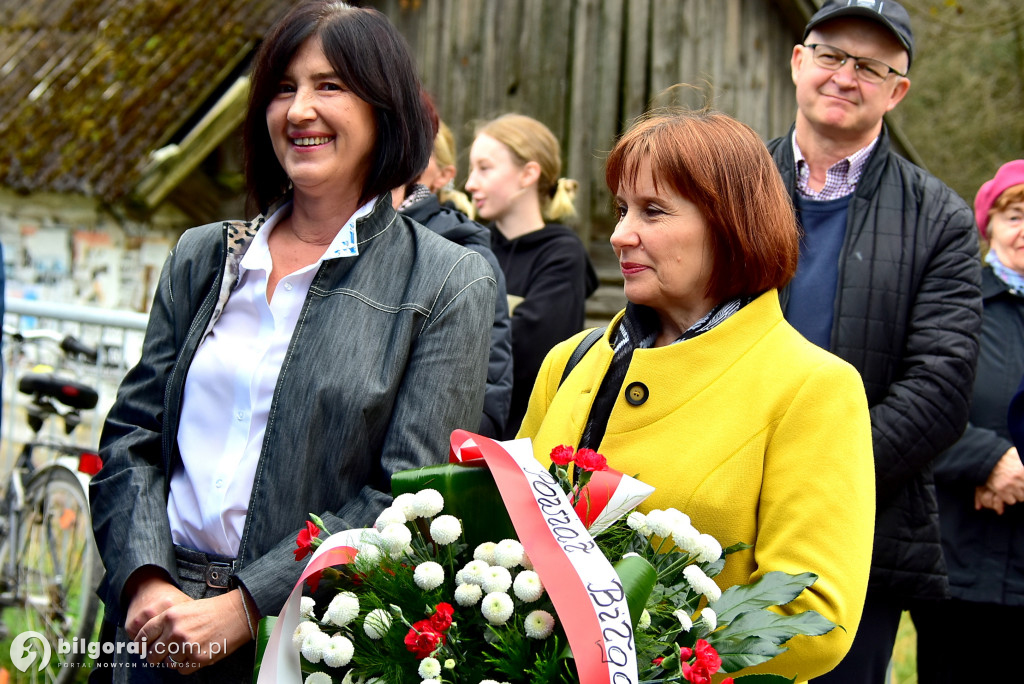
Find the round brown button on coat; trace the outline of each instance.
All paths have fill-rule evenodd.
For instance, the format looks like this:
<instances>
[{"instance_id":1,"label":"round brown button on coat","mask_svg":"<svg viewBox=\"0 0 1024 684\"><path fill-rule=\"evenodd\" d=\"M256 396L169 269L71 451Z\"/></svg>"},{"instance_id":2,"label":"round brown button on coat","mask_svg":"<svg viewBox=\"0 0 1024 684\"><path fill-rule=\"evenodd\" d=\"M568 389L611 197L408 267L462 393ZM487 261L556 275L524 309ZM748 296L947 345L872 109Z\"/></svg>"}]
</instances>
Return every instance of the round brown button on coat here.
<instances>
[{"instance_id":1,"label":"round brown button on coat","mask_svg":"<svg viewBox=\"0 0 1024 684\"><path fill-rule=\"evenodd\" d=\"M642 382L633 382L626 387L625 392L625 397L629 405L638 406L646 402L649 396L649 390Z\"/></svg>"}]
</instances>

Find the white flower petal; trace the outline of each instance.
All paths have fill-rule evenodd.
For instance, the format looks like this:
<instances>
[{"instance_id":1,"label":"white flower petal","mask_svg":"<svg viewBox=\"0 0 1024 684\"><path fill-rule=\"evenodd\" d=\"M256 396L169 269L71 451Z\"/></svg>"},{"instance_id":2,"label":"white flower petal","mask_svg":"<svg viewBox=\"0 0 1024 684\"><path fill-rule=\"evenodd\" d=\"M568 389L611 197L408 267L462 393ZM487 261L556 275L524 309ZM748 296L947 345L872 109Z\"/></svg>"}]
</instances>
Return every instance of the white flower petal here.
<instances>
[{"instance_id":1,"label":"white flower petal","mask_svg":"<svg viewBox=\"0 0 1024 684\"><path fill-rule=\"evenodd\" d=\"M377 518L374 524L376 530L381 531L391 524L402 523L406 522L404 513L399 509L391 507L384 510Z\"/></svg>"},{"instance_id":2,"label":"white flower petal","mask_svg":"<svg viewBox=\"0 0 1024 684\"><path fill-rule=\"evenodd\" d=\"M721 596L721 590L713 580L707 576L701 568L695 565L691 565L684 568L683 573L684 577L694 590L702 594L711 602L717 601Z\"/></svg>"},{"instance_id":3,"label":"white flower petal","mask_svg":"<svg viewBox=\"0 0 1024 684\"><path fill-rule=\"evenodd\" d=\"M416 519L416 498L414 493L403 493L394 498L392 507L402 512L406 521L411 521Z\"/></svg>"},{"instance_id":4,"label":"white flower petal","mask_svg":"<svg viewBox=\"0 0 1024 684\"><path fill-rule=\"evenodd\" d=\"M383 638L388 631L392 623L392 618L389 612L383 609L374 609L365 617L363 625L364 632L370 639L377 640Z\"/></svg>"},{"instance_id":5,"label":"white flower petal","mask_svg":"<svg viewBox=\"0 0 1024 684\"><path fill-rule=\"evenodd\" d=\"M304 681L304 684L332 684L332 680L330 676L323 672L313 672L308 675Z\"/></svg>"},{"instance_id":6,"label":"white flower petal","mask_svg":"<svg viewBox=\"0 0 1024 684\"><path fill-rule=\"evenodd\" d=\"M662 538L666 538L670 536L672 531L672 522L670 516L662 510L655 509L648 512L646 516L647 525L653 534Z\"/></svg>"},{"instance_id":7,"label":"white flower petal","mask_svg":"<svg viewBox=\"0 0 1024 684\"><path fill-rule=\"evenodd\" d=\"M627 526L634 530L643 534L647 534L647 520L645 515L637 511L633 511L627 516L626 521Z\"/></svg>"},{"instance_id":8,"label":"white flower petal","mask_svg":"<svg viewBox=\"0 0 1024 684\"><path fill-rule=\"evenodd\" d=\"M293 633L293 638L292 642L296 651L301 651L301 649L306 637L311 633L315 631L319 632L320 630L319 626L314 622L308 620L299 623L299 624Z\"/></svg>"},{"instance_id":9,"label":"white flower petal","mask_svg":"<svg viewBox=\"0 0 1024 684\"><path fill-rule=\"evenodd\" d=\"M477 560L468 562L461 571L460 569L461 579L461 583L466 583L482 585L490 567L485 561Z\"/></svg>"},{"instance_id":10,"label":"white flower petal","mask_svg":"<svg viewBox=\"0 0 1024 684\"><path fill-rule=\"evenodd\" d=\"M445 579L443 566L430 560L417 565L414 571L414 581L419 588L425 591L430 591L442 585Z\"/></svg>"},{"instance_id":11,"label":"white flower petal","mask_svg":"<svg viewBox=\"0 0 1024 684\"><path fill-rule=\"evenodd\" d=\"M505 539L497 544L494 551L494 558L496 564L509 569L517 566L522 563L524 556L524 550L522 545L519 541L511 539Z\"/></svg>"},{"instance_id":12,"label":"white flower petal","mask_svg":"<svg viewBox=\"0 0 1024 684\"><path fill-rule=\"evenodd\" d=\"M482 598L483 592L480 586L476 584L460 584L456 589L454 595L455 601L461 606L466 607L474 605Z\"/></svg>"},{"instance_id":13,"label":"white flower petal","mask_svg":"<svg viewBox=\"0 0 1024 684\"><path fill-rule=\"evenodd\" d=\"M516 596L522 601L529 603L540 599L544 593L544 589L539 576L536 572L524 570L519 573L515 579L513 585L513 590Z\"/></svg>"},{"instance_id":14,"label":"white flower petal","mask_svg":"<svg viewBox=\"0 0 1024 684\"><path fill-rule=\"evenodd\" d=\"M552 633L555 622L554 618L549 612L542 610L535 610L528 614L524 621L524 630L527 636L534 639L543 639L548 637Z\"/></svg>"},{"instance_id":15,"label":"white flower petal","mask_svg":"<svg viewBox=\"0 0 1024 684\"><path fill-rule=\"evenodd\" d=\"M351 641L347 637L340 635L333 635L330 639L323 652L323 663L329 667L342 667L348 664L351 660L354 653L354 647Z\"/></svg>"},{"instance_id":16,"label":"white flower petal","mask_svg":"<svg viewBox=\"0 0 1024 684\"><path fill-rule=\"evenodd\" d=\"M697 539L697 548L693 549L698 553L697 560L700 563L714 562L720 559L723 551L720 543L711 534L700 534Z\"/></svg>"},{"instance_id":17,"label":"white flower petal","mask_svg":"<svg viewBox=\"0 0 1024 684\"><path fill-rule=\"evenodd\" d=\"M505 624L514 611L514 604L510 596L503 592L492 592L483 597L481 604L481 612L491 625L497 625Z\"/></svg>"},{"instance_id":18,"label":"white flower petal","mask_svg":"<svg viewBox=\"0 0 1024 684\"><path fill-rule=\"evenodd\" d=\"M482 586L483 590L488 593L499 592L506 592L512 586L512 579L510 571L502 566L490 566L484 574Z\"/></svg>"},{"instance_id":19,"label":"white flower petal","mask_svg":"<svg viewBox=\"0 0 1024 684\"><path fill-rule=\"evenodd\" d=\"M383 546L388 553L392 554L401 553L410 543L412 538L411 531L407 528L405 524L395 524L393 523L386 526L381 533Z\"/></svg>"},{"instance_id":20,"label":"white flower petal","mask_svg":"<svg viewBox=\"0 0 1024 684\"><path fill-rule=\"evenodd\" d=\"M431 538L439 545L443 546L451 544L458 540L462 533L462 528L461 523L458 518L450 515L443 515L437 517L432 521L429 529Z\"/></svg>"},{"instance_id":21,"label":"white flower petal","mask_svg":"<svg viewBox=\"0 0 1024 684\"><path fill-rule=\"evenodd\" d=\"M440 662L436 658L428 657L420 661L418 672L419 676L425 679L435 679L440 675L442 670Z\"/></svg>"},{"instance_id":22,"label":"white flower petal","mask_svg":"<svg viewBox=\"0 0 1024 684\"><path fill-rule=\"evenodd\" d=\"M300 651L303 657L311 663L318 663L322 660L324 652L330 640L330 636L318 630L308 634L304 640Z\"/></svg>"},{"instance_id":23,"label":"white flower petal","mask_svg":"<svg viewBox=\"0 0 1024 684\"><path fill-rule=\"evenodd\" d=\"M676 547L688 553L697 553L700 546L700 533L689 523L676 525L672 530L672 540Z\"/></svg>"},{"instance_id":24,"label":"white flower petal","mask_svg":"<svg viewBox=\"0 0 1024 684\"><path fill-rule=\"evenodd\" d=\"M414 511L418 517L424 517L428 518L437 515L444 508L444 498L437 490L428 488L421 490L415 494L414 507Z\"/></svg>"},{"instance_id":25,"label":"white flower petal","mask_svg":"<svg viewBox=\"0 0 1024 684\"><path fill-rule=\"evenodd\" d=\"M479 560L491 565L495 562L494 553L497 545L493 542L484 542L476 547L474 551L474 560Z\"/></svg>"},{"instance_id":26,"label":"white flower petal","mask_svg":"<svg viewBox=\"0 0 1024 684\"><path fill-rule=\"evenodd\" d=\"M306 596L302 596L300 600L300 618L306 620L315 619L314 611L315 607L315 602L313 598Z\"/></svg>"},{"instance_id":27,"label":"white flower petal","mask_svg":"<svg viewBox=\"0 0 1024 684\"><path fill-rule=\"evenodd\" d=\"M359 603L358 598L353 592L341 592L333 598L327 609L324 620L343 628L358 616L359 610Z\"/></svg>"}]
</instances>

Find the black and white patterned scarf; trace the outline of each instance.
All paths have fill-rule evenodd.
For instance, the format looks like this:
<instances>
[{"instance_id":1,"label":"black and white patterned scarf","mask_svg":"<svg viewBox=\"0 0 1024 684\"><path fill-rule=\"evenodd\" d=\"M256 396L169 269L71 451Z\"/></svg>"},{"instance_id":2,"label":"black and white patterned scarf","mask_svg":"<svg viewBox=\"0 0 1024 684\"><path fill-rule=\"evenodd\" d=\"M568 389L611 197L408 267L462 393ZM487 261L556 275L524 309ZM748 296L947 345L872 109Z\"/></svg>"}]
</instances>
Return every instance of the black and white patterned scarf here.
<instances>
[{"instance_id":1,"label":"black and white patterned scarf","mask_svg":"<svg viewBox=\"0 0 1024 684\"><path fill-rule=\"evenodd\" d=\"M407 187L406 196L400 204L397 210L400 214L413 205L433 195L427 186L416 183Z\"/></svg>"}]
</instances>

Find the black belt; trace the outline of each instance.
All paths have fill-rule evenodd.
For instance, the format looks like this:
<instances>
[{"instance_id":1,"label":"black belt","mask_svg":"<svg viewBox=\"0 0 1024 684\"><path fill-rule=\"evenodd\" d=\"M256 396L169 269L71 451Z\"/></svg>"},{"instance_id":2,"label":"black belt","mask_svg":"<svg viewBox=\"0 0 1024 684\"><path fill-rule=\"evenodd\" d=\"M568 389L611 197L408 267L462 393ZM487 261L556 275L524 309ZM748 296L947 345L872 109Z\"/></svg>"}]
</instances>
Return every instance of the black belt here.
<instances>
[{"instance_id":1,"label":"black belt","mask_svg":"<svg viewBox=\"0 0 1024 684\"><path fill-rule=\"evenodd\" d=\"M207 586L214 588L233 589L238 585L234 574L240 569L237 559L207 553L175 545L175 552L180 579L205 582Z\"/></svg>"}]
</instances>

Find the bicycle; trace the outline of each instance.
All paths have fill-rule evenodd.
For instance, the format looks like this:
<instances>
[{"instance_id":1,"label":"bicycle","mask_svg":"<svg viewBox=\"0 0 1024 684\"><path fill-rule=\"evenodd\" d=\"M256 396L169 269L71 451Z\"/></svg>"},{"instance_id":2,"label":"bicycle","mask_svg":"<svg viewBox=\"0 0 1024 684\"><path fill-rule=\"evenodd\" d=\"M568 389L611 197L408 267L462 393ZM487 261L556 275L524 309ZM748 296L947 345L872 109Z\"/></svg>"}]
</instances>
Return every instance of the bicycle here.
<instances>
[{"instance_id":1,"label":"bicycle","mask_svg":"<svg viewBox=\"0 0 1024 684\"><path fill-rule=\"evenodd\" d=\"M73 681L94 633L99 606L96 590L102 571L93 535L87 492L89 480L102 465L97 451L72 444L69 439L81 421L81 411L94 409L99 399L96 389L51 368L37 366L19 378L18 391L31 397L24 414L34 437L24 442L9 474L0 507L0 608L13 609L19 633L29 630L42 634L52 647L49 667L41 673L31 666L25 674L35 681L62 683ZM49 331L5 331L12 346L11 362L16 363L26 344L50 342L58 346L64 358L96 362L97 351L71 336ZM53 416L62 419L64 439L46 439L39 434ZM4 630L14 632L14 625L7 624L11 610L3 611ZM46 454L37 466L37 455Z\"/></svg>"}]
</instances>

